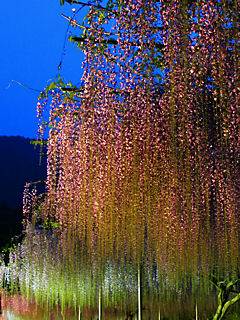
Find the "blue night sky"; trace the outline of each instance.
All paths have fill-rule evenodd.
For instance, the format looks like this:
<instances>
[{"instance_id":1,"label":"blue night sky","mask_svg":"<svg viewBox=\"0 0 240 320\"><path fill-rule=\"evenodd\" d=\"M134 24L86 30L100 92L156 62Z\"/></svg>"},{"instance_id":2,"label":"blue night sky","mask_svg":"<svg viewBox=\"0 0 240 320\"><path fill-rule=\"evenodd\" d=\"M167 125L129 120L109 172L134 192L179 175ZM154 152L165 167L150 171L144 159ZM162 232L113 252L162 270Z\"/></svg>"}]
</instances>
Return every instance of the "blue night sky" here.
<instances>
[{"instance_id":1,"label":"blue night sky","mask_svg":"<svg viewBox=\"0 0 240 320\"><path fill-rule=\"evenodd\" d=\"M0 131L0 135L17 135L32 138L36 137L37 129L36 106L39 93L25 88L12 81L13 80L35 89L41 90L51 82L58 73L58 67L63 51L64 41L68 25L68 21L61 16L61 12L72 17L72 6L67 3L62 7L60 5L60 0L13 0L1 2L0 34L2 47L0 51L0 116L1 120ZM82 53L67 40L65 48L60 75L76 84L80 80L82 73L81 67L83 58ZM77 18L81 23L81 19L87 12L83 10L78 14ZM77 28L73 30L77 33Z\"/></svg>"}]
</instances>

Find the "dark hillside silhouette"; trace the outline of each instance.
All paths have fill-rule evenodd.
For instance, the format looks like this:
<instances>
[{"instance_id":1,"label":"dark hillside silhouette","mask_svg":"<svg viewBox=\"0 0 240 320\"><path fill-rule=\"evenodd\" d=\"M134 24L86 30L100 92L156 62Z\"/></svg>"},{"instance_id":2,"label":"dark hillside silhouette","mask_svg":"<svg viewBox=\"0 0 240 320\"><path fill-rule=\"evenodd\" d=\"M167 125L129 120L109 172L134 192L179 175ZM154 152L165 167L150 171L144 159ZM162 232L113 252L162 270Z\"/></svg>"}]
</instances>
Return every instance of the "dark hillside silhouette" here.
<instances>
[{"instance_id":1,"label":"dark hillside silhouette","mask_svg":"<svg viewBox=\"0 0 240 320\"><path fill-rule=\"evenodd\" d=\"M26 183L45 179L46 173L46 159L43 155L40 166L40 148L30 144L30 139L18 136L0 136L0 247L2 247L9 243L12 237L20 233L21 232L22 210L22 202L24 187Z\"/></svg>"},{"instance_id":2,"label":"dark hillside silhouette","mask_svg":"<svg viewBox=\"0 0 240 320\"><path fill-rule=\"evenodd\" d=\"M43 156L40 166L40 148L30 144L30 139L18 136L0 136L0 204L4 201L9 208L14 209L22 205L22 200L24 187L26 182L37 181L45 178L46 174L46 161Z\"/></svg>"},{"instance_id":3,"label":"dark hillside silhouette","mask_svg":"<svg viewBox=\"0 0 240 320\"><path fill-rule=\"evenodd\" d=\"M13 237L18 236L21 234L22 230L22 221L23 217L22 214L22 207L18 207L18 208L14 210L10 208L3 201L0 205L0 249L2 249L7 246L8 247Z\"/></svg>"}]
</instances>

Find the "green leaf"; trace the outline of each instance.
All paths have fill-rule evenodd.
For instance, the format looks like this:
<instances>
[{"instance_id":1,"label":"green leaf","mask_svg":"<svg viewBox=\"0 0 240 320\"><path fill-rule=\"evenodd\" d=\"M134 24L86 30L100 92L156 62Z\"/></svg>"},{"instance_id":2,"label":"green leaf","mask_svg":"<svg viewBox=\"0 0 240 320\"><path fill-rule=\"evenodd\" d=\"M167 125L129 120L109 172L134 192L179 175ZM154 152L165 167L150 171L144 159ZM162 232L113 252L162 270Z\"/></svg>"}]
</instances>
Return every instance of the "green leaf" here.
<instances>
[{"instance_id":1,"label":"green leaf","mask_svg":"<svg viewBox=\"0 0 240 320\"><path fill-rule=\"evenodd\" d=\"M62 5L63 7L65 0L60 0L61 7Z\"/></svg>"},{"instance_id":2,"label":"green leaf","mask_svg":"<svg viewBox=\"0 0 240 320\"><path fill-rule=\"evenodd\" d=\"M60 226L60 224L56 222L50 222L51 227L54 228L59 228Z\"/></svg>"},{"instance_id":3,"label":"green leaf","mask_svg":"<svg viewBox=\"0 0 240 320\"><path fill-rule=\"evenodd\" d=\"M57 86L55 82L53 82L48 86L48 90L52 90L56 88Z\"/></svg>"}]
</instances>

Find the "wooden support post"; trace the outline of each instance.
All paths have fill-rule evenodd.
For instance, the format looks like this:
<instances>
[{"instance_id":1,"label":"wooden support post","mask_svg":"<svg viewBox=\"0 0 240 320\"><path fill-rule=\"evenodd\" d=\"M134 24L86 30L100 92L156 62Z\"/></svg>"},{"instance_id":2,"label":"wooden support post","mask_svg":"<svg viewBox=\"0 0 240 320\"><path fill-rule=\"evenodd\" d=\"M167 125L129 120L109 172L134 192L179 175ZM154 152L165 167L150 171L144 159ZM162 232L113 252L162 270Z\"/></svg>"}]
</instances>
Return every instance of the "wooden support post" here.
<instances>
[{"instance_id":1,"label":"wooden support post","mask_svg":"<svg viewBox=\"0 0 240 320\"><path fill-rule=\"evenodd\" d=\"M81 320L81 310L79 305L78 312L78 320Z\"/></svg>"},{"instance_id":2,"label":"wooden support post","mask_svg":"<svg viewBox=\"0 0 240 320\"><path fill-rule=\"evenodd\" d=\"M141 307L142 309L141 302L141 274L140 265L138 265L138 320L141 320L141 310L142 312Z\"/></svg>"},{"instance_id":3,"label":"wooden support post","mask_svg":"<svg viewBox=\"0 0 240 320\"><path fill-rule=\"evenodd\" d=\"M99 305L98 316L98 320L101 320L101 302L102 304L101 297L101 288L99 288Z\"/></svg>"},{"instance_id":4,"label":"wooden support post","mask_svg":"<svg viewBox=\"0 0 240 320\"><path fill-rule=\"evenodd\" d=\"M196 301L195 314L195 319L198 320L198 310L197 303Z\"/></svg>"}]
</instances>

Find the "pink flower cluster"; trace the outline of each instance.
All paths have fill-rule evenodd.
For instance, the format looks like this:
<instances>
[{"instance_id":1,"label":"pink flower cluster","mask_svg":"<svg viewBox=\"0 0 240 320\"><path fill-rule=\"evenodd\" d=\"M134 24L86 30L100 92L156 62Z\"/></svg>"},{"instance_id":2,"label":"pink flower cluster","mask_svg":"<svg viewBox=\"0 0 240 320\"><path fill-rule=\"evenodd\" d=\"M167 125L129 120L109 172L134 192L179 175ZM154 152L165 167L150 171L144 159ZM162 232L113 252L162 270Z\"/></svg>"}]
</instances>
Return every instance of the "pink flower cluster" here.
<instances>
[{"instance_id":1,"label":"pink flower cluster","mask_svg":"<svg viewBox=\"0 0 240 320\"><path fill-rule=\"evenodd\" d=\"M238 18L239 4L223 0L217 1L205 0L200 2L176 1L124 1L111 30L117 38L117 45L108 44L103 52L102 45L107 33L97 31L104 30L92 8L90 13L91 21L89 37L86 47L85 71L82 80L84 87L78 96L79 102L59 100L59 94L54 97L51 104L48 146L48 162L47 195L42 211L43 219L52 219L61 225L61 230L69 229L82 241L85 252L103 257L111 255L124 256L132 255L137 260L147 253L154 256L159 264L172 259L181 265L186 253L197 247L205 239L209 239L209 250L219 243L222 247L222 254L238 248L239 212L239 67L239 23ZM156 60L160 56L164 75L160 82L156 75Z\"/></svg>"}]
</instances>

